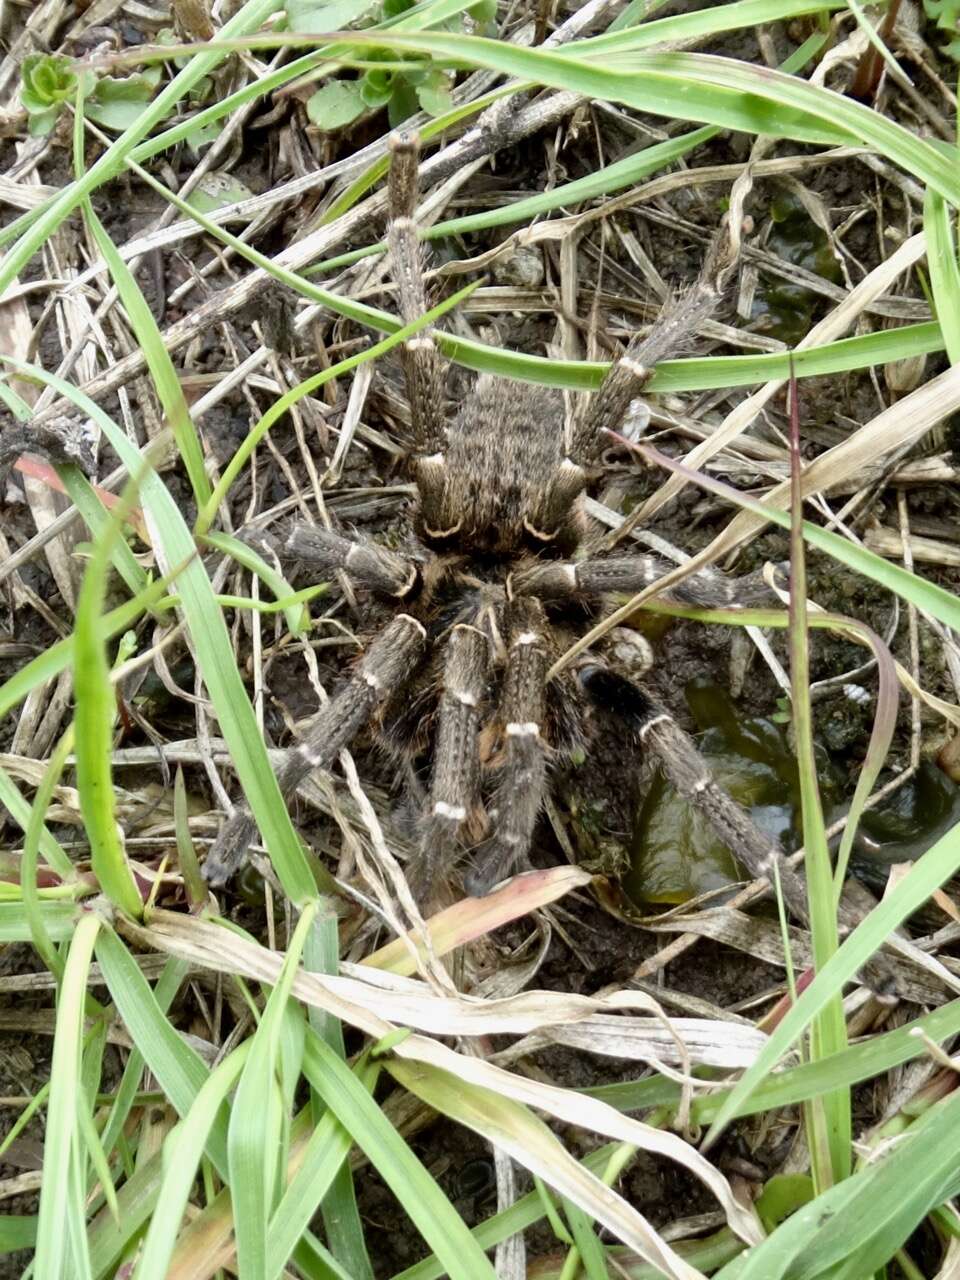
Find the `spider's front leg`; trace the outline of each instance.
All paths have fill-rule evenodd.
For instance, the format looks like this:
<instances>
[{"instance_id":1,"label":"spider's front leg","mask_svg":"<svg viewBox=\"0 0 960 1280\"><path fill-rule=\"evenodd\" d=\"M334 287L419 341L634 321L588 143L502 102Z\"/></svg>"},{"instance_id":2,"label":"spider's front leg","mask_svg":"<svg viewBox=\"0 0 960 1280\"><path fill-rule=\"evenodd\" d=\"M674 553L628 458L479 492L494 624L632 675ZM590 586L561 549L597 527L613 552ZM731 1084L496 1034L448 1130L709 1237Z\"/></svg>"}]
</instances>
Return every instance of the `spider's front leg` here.
<instances>
[{"instance_id":1,"label":"spider's front leg","mask_svg":"<svg viewBox=\"0 0 960 1280\"><path fill-rule=\"evenodd\" d=\"M288 752L277 774L277 781L285 799L290 799L300 784L317 768L327 768L371 718L376 710L408 679L424 654L426 634L420 622L407 614L399 614L369 647L345 687L319 711L303 741ZM256 822L246 806L238 809L225 825L208 853L203 870L205 879L215 887L222 886L240 866L256 831Z\"/></svg>"},{"instance_id":2,"label":"spider's front leg","mask_svg":"<svg viewBox=\"0 0 960 1280\"><path fill-rule=\"evenodd\" d=\"M716 783L706 762L691 739L667 712L630 681L604 667L590 665L579 671L581 684L590 700L606 714L613 714L630 729L644 749L655 754L667 778L681 796L701 810L717 834L754 879L773 879L778 872L784 899L792 912L805 924L809 917L804 881L785 861L782 850L757 828L746 811Z\"/></svg>"},{"instance_id":3,"label":"spider's front leg","mask_svg":"<svg viewBox=\"0 0 960 1280\"><path fill-rule=\"evenodd\" d=\"M545 706L545 678L548 665L545 620L538 604L530 599L512 602L508 615L509 646L499 714L504 739L501 777L491 806L496 830L489 844L478 852L477 861L464 880L469 893L480 896L506 877L527 854L544 794L546 779L546 748L542 735Z\"/></svg>"},{"instance_id":4,"label":"spider's front leg","mask_svg":"<svg viewBox=\"0 0 960 1280\"><path fill-rule=\"evenodd\" d=\"M634 337L621 358L615 362L573 427L570 451L570 459L582 469L594 465L607 442L606 430L620 431L632 400L639 396L651 378L657 363L683 347L717 308L738 261L740 228L730 225L729 214L709 247L699 278L692 287L664 306L654 325L646 335Z\"/></svg>"}]
</instances>

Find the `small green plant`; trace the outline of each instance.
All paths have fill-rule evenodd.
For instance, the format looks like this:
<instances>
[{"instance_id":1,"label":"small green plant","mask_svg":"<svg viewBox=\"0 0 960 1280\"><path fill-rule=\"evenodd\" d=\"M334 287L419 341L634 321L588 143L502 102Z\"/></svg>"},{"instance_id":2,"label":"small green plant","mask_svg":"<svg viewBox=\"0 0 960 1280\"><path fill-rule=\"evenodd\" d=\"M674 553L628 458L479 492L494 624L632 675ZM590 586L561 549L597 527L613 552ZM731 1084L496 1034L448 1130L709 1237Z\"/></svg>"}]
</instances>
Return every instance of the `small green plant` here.
<instances>
[{"instance_id":1,"label":"small green plant","mask_svg":"<svg viewBox=\"0 0 960 1280\"><path fill-rule=\"evenodd\" d=\"M85 94L94 88L94 78L92 72L80 72L75 64L69 57L36 53L29 55L24 59L21 70L21 102L29 116L29 133L34 136L44 135L52 130L65 103L76 99L82 76L85 81L84 88Z\"/></svg>"},{"instance_id":2,"label":"small green plant","mask_svg":"<svg viewBox=\"0 0 960 1280\"><path fill-rule=\"evenodd\" d=\"M365 112L386 107L391 127L397 126L419 109L436 118L450 110L454 75L425 59L421 68L399 70L373 67L356 79L332 79L307 100L307 114L312 123L324 131L330 131L350 124ZM332 30L332 22L354 21L372 10L368 0L336 0L332 3L317 4L314 0L287 0L287 14L293 30L317 32ZM481 28L492 22L496 14L496 0L480 0L465 12ZM413 8L416 0L383 0L378 22L388 23ZM459 33L464 33L464 14L458 14L437 28ZM389 55L374 52L367 56L370 61L387 60Z\"/></svg>"},{"instance_id":3,"label":"small green plant","mask_svg":"<svg viewBox=\"0 0 960 1280\"><path fill-rule=\"evenodd\" d=\"M938 28L951 34L954 38L947 43L945 50L955 61L960 61L960 0L923 0L923 7L927 18L936 22Z\"/></svg>"},{"instance_id":4,"label":"small green plant","mask_svg":"<svg viewBox=\"0 0 960 1280\"><path fill-rule=\"evenodd\" d=\"M86 118L119 133L134 124L157 89L162 74L159 66L122 78L105 77L97 78L93 71L62 55L32 54L25 57L21 71L21 102L28 114L30 135L41 136L52 131L64 107L82 94Z\"/></svg>"}]
</instances>

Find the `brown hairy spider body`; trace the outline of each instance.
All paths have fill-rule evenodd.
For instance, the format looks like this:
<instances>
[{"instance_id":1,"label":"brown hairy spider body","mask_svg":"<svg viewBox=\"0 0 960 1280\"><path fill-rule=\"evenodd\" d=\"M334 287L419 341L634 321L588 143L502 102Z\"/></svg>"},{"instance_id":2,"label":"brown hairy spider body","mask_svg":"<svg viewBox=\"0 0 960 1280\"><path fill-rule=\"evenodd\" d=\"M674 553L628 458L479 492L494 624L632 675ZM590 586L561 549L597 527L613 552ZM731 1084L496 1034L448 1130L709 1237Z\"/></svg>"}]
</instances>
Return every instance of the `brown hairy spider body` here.
<instances>
[{"instance_id":1,"label":"brown hairy spider body","mask_svg":"<svg viewBox=\"0 0 960 1280\"><path fill-rule=\"evenodd\" d=\"M679 790L704 809L741 861L755 874L767 874L779 853L713 781L691 740L635 684L608 666L602 653L547 682L547 671L571 642L608 607L610 593L635 593L656 581L668 567L649 554L592 555L582 493L607 441L663 356L685 342L715 307L736 260L730 234L719 233L697 284L666 307L650 334L634 339L581 414L565 429L562 395L551 390L483 376L448 422L442 358L429 332L411 339L401 351L413 426L410 468L418 490L410 555L314 526L296 526L286 551L322 577L340 571L397 610L365 651L344 686L319 713L304 741L289 752L277 779L288 796L312 769L329 766L362 728L374 721L380 739L417 768L426 760L430 780L419 828L419 857L411 872L421 898L433 900L436 879L472 850L466 886L482 893L526 860L552 766L590 742L592 716L615 715L623 726L625 759L639 750L654 752ZM416 143L399 137L392 142L390 250L404 324L427 311L414 213L417 190ZM225 827L208 857L204 873L213 884L222 883L238 863L255 831L250 812L241 809ZM702 604L731 604L735 593L719 574L690 578L675 595ZM793 872L782 870L786 893L802 914L803 891Z\"/></svg>"}]
</instances>

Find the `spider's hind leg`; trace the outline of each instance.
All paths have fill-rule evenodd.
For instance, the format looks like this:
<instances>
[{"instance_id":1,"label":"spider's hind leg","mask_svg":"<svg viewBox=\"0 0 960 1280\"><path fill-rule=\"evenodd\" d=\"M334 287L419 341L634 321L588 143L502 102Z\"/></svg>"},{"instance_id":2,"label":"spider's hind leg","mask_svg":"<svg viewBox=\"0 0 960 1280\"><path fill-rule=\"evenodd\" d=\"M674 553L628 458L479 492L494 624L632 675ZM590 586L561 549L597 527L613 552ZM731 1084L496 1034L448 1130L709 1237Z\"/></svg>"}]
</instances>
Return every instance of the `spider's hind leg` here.
<instances>
[{"instance_id":1,"label":"spider's hind leg","mask_svg":"<svg viewBox=\"0 0 960 1280\"><path fill-rule=\"evenodd\" d=\"M430 795L425 805L418 856L408 875L417 898L426 905L443 899L442 880L457 858L461 831L476 817L480 804L480 729L491 659L489 639L476 627L461 623L452 628L444 655L443 685L438 712Z\"/></svg>"},{"instance_id":2,"label":"spider's hind leg","mask_svg":"<svg viewBox=\"0 0 960 1280\"><path fill-rule=\"evenodd\" d=\"M376 710L414 671L424 652L426 637L422 624L409 615L399 614L372 643L348 682L321 710L315 718L306 737L287 753L276 777L284 799L290 799L298 787L315 769L328 767L371 718ZM248 807L238 808L222 829L207 856L203 870L204 878L215 887L225 884L242 863L256 831L256 823Z\"/></svg>"},{"instance_id":3,"label":"spider's hind leg","mask_svg":"<svg viewBox=\"0 0 960 1280\"><path fill-rule=\"evenodd\" d=\"M515 574L512 580L512 591L519 596L533 595L542 600L599 599L610 593L634 594L650 587L677 567L655 555L637 552L631 555L597 556L578 561L540 560ZM744 607L774 602L776 598L759 573L732 580L713 568L706 568L673 585L666 595L679 603L704 608Z\"/></svg>"},{"instance_id":4,"label":"spider's hind leg","mask_svg":"<svg viewBox=\"0 0 960 1280\"><path fill-rule=\"evenodd\" d=\"M784 899L792 912L804 923L809 919L804 880L785 862L782 850L756 827L745 810L718 785L694 743L667 712L630 681L601 666L588 666L580 671L581 685L592 702L606 713L614 715L628 726L644 749L654 753L667 778L684 798L701 810L718 835L753 878L772 880L778 872Z\"/></svg>"},{"instance_id":5,"label":"spider's hind leg","mask_svg":"<svg viewBox=\"0 0 960 1280\"><path fill-rule=\"evenodd\" d=\"M548 661L544 617L539 605L531 600L518 600L510 604L508 624L509 642L499 715L504 737L502 774L491 806L495 816L495 832L490 842L475 854L475 863L465 878L465 886L472 895L484 895L526 858L546 787L546 749L542 734L545 711L545 679Z\"/></svg>"}]
</instances>

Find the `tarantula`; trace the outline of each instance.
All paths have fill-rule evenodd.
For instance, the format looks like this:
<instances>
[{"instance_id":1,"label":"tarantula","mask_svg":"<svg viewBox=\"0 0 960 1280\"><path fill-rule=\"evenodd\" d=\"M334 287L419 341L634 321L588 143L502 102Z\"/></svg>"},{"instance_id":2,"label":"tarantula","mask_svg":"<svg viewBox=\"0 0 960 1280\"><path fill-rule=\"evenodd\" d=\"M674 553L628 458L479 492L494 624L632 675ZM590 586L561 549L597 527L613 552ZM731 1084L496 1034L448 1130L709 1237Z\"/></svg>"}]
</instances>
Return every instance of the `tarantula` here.
<instances>
[{"instance_id":1,"label":"tarantula","mask_svg":"<svg viewBox=\"0 0 960 1280\"><path fill-rule=\"evenodd\" d=\"M666 307L649 335L633 340L570 429L565 449L563 401L557 392L482 376L449 423L445 414L444 364L434 339L425 331L404 344L402 361L412 416L411 469L418 495L413 518L417 544L408 554L314 526L297 525L287 541L287 553L323 574L339 571L398 609L396 615L367 648L345 685L316 716L305 740L289 751L277 779L288 796L313 769L328 767L362 728L375 719L380 739L409 759L433 762L413 878L421 898L462 851L475 850L465 887L482 894L526 860L553 762L567 758L589 741L591 711L618 716L639 746L657 755L674 786L706 811L718 833L754 875L767 874L778 852L738 805L719 789L690 739L643 691L597 656L547 683L548 668L587 623L601 615L610 592L635 593L659 579L669 566L647 554L591 555L582 494L603 448L660 359L686 341L715 306L736 263L730 234L719 233L697 284ZM413 322L427 310L420 249L414 216L417 193L417 142L396 135L391 142L389 245L403 323ZM205 877L218 885L233 871L256 829L248 811L241 810L226 825L206 860ZM704 604L732 603L731 584L718 573L689 579L675 595ZM802 912L803 890L786 868L784 886Z\"/></svg>"}]
</instances>

